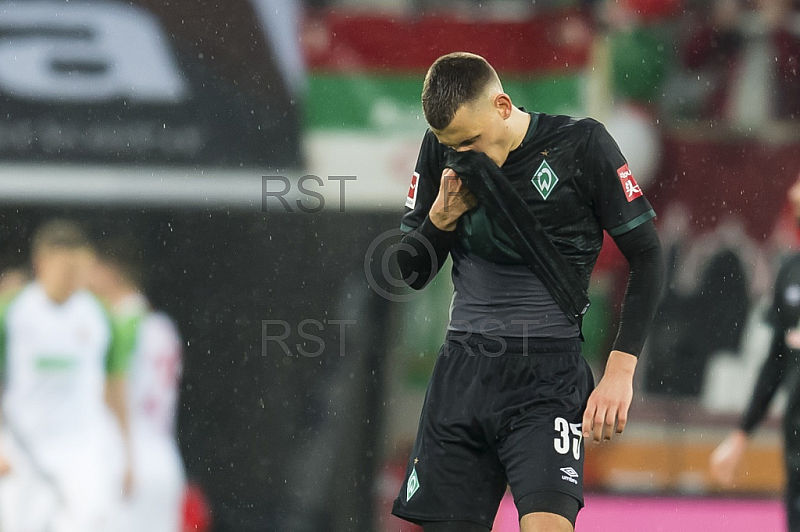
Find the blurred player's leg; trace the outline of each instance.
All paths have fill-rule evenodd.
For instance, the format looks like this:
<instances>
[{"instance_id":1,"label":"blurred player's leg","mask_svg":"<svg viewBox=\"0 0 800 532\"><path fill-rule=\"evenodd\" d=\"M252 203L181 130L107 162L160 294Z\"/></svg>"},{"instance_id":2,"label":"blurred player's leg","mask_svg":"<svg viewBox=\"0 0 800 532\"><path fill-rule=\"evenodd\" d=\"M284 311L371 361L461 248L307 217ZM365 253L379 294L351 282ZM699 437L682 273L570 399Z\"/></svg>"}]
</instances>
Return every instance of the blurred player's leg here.
<instances>
[{"instance_id":1,"label":"blurred player's leg","mask_svg":"<svg viewBox=\"0 0 800 532\"><path fill-rule=\"evenodd\" d=\"M133 482L130 495L123 501L117 529L123 532L178 532L181 528L182 504L185 485L184 471L175 436L175 423L181 366L181 352L182 342L173 321L161 312L154 312L141 292L143 266L138 258L139 245L125 238L106 240L102 245L101 259L96 262L91 284L94 291L111 302L117 327L129 338L134 338L127 375L127 406L132 456L132 472Z\"/></svg>"},{"instance_id":2,"label":"blurred player's leg","mask_svg":"<svg viewBox=\"0 0 800 532\"><path fill-rule=\"evenodd\" d=\"M47 530L58 510L61 501L53 478L42 470L30 454L33 450L25 448L5 430L0 440L4 453L11 465L11 471L0 479L0 529L4 532L43 532Z\"/></svg>"},{"instance_id":3,"label":"blurred player's leg","mask_svg":"<svg viewBox=\"0 0 800 532\"><path fill-rule=\"evenodd\" d=\"M108 445L113 439L108 437L105 427L97 427L92 431L88 431L80 444L76 442L65 443L63 452L58 455L54 452L51 457L57 470L57 478L62 489L65 502L60 508L52 528L52 532L108 532L113 526L114 512L118 510L118 502L121 495L121 467L111 467L108 461L101 458L109 452Z\"/></svg>"},{"instance_id":4,"label":"blurred player's leg","mask_svg":"<svg viewBox=\"0 0 800 532\"><path fill-rule=\"evenodd\" d=\"M130 497L123 502L121 532L139 532L145 530L149 532L179 532L181 528L182 504L185 485L183 466L177 448L172 441L159 441L154 438L139 437L134 440L135 453L134 458L134 488Z\"/></svg>"}]
</instances>

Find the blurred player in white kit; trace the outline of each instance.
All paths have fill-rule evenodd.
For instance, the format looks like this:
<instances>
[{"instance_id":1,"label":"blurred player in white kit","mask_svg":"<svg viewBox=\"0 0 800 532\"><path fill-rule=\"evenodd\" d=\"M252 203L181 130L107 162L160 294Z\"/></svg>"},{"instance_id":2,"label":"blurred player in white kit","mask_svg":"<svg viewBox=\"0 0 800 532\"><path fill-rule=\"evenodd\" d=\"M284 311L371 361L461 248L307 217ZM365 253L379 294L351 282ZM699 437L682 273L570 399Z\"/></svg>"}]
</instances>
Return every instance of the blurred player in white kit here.
<instances>
[{"instance_id":1,"label":"blurred player in white kit","mask_svg":"<svg viewBox=\"0 0 800 532\"><path fill-rule=\"evenodd\" d=\"M126 486L131 480L129 460L125 460L127 426L125 377L129 354L120 349L108 314L98 299L84 288L94 260L94 251L88 238L78 225L66 220L53 220L39 228L32 241L33 282L4 296L0 309L0 364L3 373L0 457L0 529L6 532L107 532L113 521L113 513ZM116 467L109 466L111 456L117 456Z\"/></svg>"},{"instance_id":2,"label":"blurred player in white kit","mask_svg":"<svg viewBox=\"0 0 800 532\"><path fill-rule=\"evenodd\" d=\"M130 348L132 353L128 384L128 406L134 479L130 495L125 499L120 517L120 532L179 532L181 525L182 500L185 488L185 472L175 436L175 422L181 370L181 340L172 319L160 312L154 312L140 290L141 272L136 246L125 239L114 239L100 245L100 251L90 283L91 288L112 307L121 341Z\"/></svg>"}]
</instances>

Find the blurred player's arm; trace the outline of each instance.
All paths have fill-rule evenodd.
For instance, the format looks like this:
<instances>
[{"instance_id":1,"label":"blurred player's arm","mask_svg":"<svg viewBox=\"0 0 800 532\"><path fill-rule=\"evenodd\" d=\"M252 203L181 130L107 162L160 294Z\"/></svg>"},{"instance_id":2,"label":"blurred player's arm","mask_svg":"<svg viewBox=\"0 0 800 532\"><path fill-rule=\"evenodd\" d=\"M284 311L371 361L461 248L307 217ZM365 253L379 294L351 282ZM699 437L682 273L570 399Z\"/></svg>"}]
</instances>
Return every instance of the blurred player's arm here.
<instances>
[{"instance_id":1,"label":"blurred player's arm","mask_svg":"<svg viewBox=\"0 0 800 532\"><path fill-rule=\"evenodd\" d=\"M125 470L122 489L125 496L129 495L132 489L133 481L132 449L128 409L128 398L127 375L135 344L136 332L136 323L133 319L125 323L115 323L112 327L112 338L106 360L106 376L105 401L118 422L122 434L124 450Z\"/></svg>"},{"instance_id":2,"label":"blurred player's arm","mask_svg":"<svg viewBox=\"0 0 800 532\"><path fill-rule=\"evenodd\" d=\"M2 291L0 295L0 376L5 377L7 369L7 349L8 345L7 322L7 311L13 298L22 288L25 284L19 284ZM1 442L0 444L0 476L10 473L11 465ZM3 434L5 421L3 417L3 409L0 407L0 434ZM0 399L4 396L3 386L0 384ZM4 377L0 380L5 381Z\"/></svg>"},{"instance_id":3,"label":"blurred player's arm","mask_svg":"<svg viewBox=\"0 0 800 532\"><path fill-rule=\"evenodd\" d=\"M597 442L611 439L614 433L622 433L627 422L628 411L633 397L633 378L639 355L642 350L660 299L664 276L663 256L659 238L651 219L635 228L614 238L615 242L629 264L629 276L622 309L618 334L612 351L609 356L603 376L589 399L583 420L584 436Z\"/></svg>"},{"instance_id":4,"label":"blurred player's arm","mask_svg":"<svg viewBox=\"0 0 800 532\"><path fill-rule=\"evenodd\" d=\"M769 353L763 364L758 377L749 406L744 415L740 424L740 430L746 434L751 434L765 416L772 400L785 377L788 357L784 331L775 330L773 339Z\"/></svg>"},{"instance_id":5,"label":"blurred player's arm","mask_svg":"<svg viewBox=\"0 0 800 532\"><path fill-rule=\"evenodd\" d=\"M461 181L451 169L445 169L442 174L439 192L428 214L420 226L406 234L401 241L405 248L397 253L397 262L404 279L410 287L419 290L434 278L444 263L455 238L457 222L461 215L473 207L476 203L474 196L462 185Z\"/></svg>"},{"instance_id":6,"label":"blurred player's arm","mask_svg":"<svg viewBox=\"0 0 800 532\"><path fill-rule=\"evenodd\" d=\"M713 452L710 458L710 472L713 479L723 485L732 486L736 471L744 455L749 436L764 418L771 402L785 377L788 357L784 331L776 328L769 352L762 366L748 407L742 418L739 428L731 432Z\"/></svg>"},{"instance_id":7,"label":"blurred player's arm","mask_svg":"<svg viewBox=\"0 0 800 532\"><path fill-rule=\"evenodd\" d=\"M404 235L401 241L401 247L397 253L397 262L403 279L412 289L419 290L425 287L436 275L446 260L454 239L455 233L440 230L431 222L430 218L426 218L419 228L415 229Z\"/></svg>"},{"instance_id":8,"label":"blurred player's arm","mask_svg":"<svg viewBox=\"0 0 800 532\"><path fill-rule=\"evenodd\" d=\"M782 308L783 296L786 286L794 282L790 276L793 269L793 261L789 261L781 267L776 277L771 304L764 320L773 327L773 336L768 353L761 367L748 407L743 415L738 429L731 432L712 453L710 459L710 474L714 480L724 485L731 486L734 481L736 471L744 455L749 436L763 419L775 394L786 376L790 346L796 349L798 330L792 327L792 319L787 317Z\"/></svg>"},{"instance_id":9,"label":"blurred player's arm","mask_svg":"<svg viewBox=\"0 0 800 532\"><path fill-rule=\"evenodd\" d=\"M127 404L127 382L126 377L122 374L112 374L106 376L105 399L107 404L118 422L124 443L125 474L123 486L123 494L129 494L132 486L132 452L130 440L130 433Z\"/></svg>"}]
</instances>

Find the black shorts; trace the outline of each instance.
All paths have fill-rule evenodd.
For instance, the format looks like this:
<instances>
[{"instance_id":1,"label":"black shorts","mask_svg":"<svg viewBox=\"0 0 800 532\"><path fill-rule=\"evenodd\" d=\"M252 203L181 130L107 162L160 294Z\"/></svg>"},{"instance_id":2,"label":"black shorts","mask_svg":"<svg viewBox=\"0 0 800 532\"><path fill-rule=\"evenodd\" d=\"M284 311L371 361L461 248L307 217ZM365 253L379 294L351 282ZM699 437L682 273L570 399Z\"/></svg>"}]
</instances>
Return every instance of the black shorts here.
<instances>
[{"instance_id":1,"label":"black shorts","mask_svg":"<svg viewBox=\"0 0 800 532\"><path fill-rule=\"evenodd\" d=\"M508 484L517 503L524 497L538 493L548 496L566 494L578 501L578 508L583 507L583 443L581 425L587 399L594 386L591 370L581 354L579 339L502 339L503 343L474 335L466 340L458 339L457 333L450 333L440 351L427 391L415 443L409 460L405 480L391 512L395 515L413 522L461 520L475 522L491 528L501 499Z\"/></svg>"}]
</instances>

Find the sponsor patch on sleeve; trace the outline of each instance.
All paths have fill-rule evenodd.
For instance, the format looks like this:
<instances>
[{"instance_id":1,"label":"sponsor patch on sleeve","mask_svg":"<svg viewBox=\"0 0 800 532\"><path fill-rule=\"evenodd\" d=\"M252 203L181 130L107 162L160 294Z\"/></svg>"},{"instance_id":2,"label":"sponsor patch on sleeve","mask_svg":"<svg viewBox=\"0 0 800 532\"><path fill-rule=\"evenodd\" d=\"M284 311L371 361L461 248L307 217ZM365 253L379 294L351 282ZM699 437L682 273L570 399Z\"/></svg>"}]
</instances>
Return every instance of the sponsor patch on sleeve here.
<instances>
[{"instance_id":1,"label":"sponsor patch on sleeve","mask_svg":"<svg viewBox=\"0 0 800 532\"><path fill-rule=\"evenodd\" d=\"M637 183L632 173L629 168L627 163L617 169L617 173L620 179L623 190L626 196L627 201L630 202L643 195L643 193L640 187Z\"/></svg>"},{"instance_id":2,"label":"sponsor patch on sleeve","mask_svg":"<svg viewBox=\"0 0 800 532\"><path fill-rule=\"evenodd\" d=\"M409 188L405 206L409 208L414 209L416 204L417 192L418 187L419 173L414 172L412 176L411 183Z\"/></svg>"}]
</instances>

